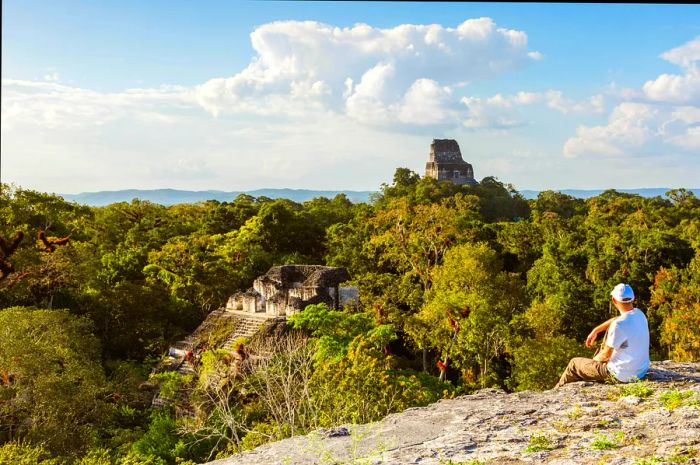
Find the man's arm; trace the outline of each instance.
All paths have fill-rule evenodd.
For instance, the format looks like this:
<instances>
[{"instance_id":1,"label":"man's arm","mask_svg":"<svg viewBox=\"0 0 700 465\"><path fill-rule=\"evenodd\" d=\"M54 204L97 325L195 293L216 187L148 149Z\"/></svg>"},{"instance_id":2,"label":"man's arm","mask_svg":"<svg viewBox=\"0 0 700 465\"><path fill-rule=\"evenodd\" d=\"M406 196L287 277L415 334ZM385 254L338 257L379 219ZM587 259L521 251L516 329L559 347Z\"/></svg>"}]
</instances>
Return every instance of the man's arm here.
<instances>
[{"instance_id":1,"label":"man's arm","mask_svg":"<svg viewBox=\"0 0 700 465\"><path fill-rule=\"evenodd\" d=\"M598 354L594 356L593 360L595 361L602 362L607 362L610 358L613 352L613 348L606 345L601 350Z\"/></svg>"},{"instance_id":2,"label":"man's arm","mask_svg":"<svg viewBox=\"0 0 700 465\"><path fill-rule=\"evenodd\" d=\"M607 330L611 324L617 317L613 317L601 324L594 328L588 336L586 340L586 346L590 348L595 344L595 341L599 333Z\"/></svg>"}]
</instances>

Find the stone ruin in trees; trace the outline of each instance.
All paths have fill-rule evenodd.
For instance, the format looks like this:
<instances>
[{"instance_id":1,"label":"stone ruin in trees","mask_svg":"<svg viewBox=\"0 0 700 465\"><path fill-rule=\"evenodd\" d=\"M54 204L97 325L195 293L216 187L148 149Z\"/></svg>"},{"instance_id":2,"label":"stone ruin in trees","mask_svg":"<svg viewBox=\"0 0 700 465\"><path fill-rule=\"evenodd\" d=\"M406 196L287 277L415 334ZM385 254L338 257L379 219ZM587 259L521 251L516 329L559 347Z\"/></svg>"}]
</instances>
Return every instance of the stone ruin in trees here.
<instances>
[{"instance_id":1,"label":"stone ruin in trees","mask_svg":"<svg viewBox=\"0 0 700 465\"><path fill-rule=\"evenodd\" d=\"M288 316L303 310L307 305L325 303L332 309L339 309L347 305L357 304L359 292L357 286L341 286L341 284L349 280L350 276L345 269L318 265L284 265L270 268L267 273L257 278L254 282L252 288L247 291L231 296L226 305L226 311L238 311L250 314L264 315L270 318Z\"/></svg>"},{"instance_id":2,"label":"stone ruin in trees","mask_svg":"<svg viewBox=\"0 0 700 465\"><path fill-rule=\"evenodd\" d=\"M474 185L479 184L474 178L472 165L464 161L457 141L450 139L433 139L430 148L429 159L426 165L425 176L434 178L440 181L449 181L459 185L467 184Z\"/></svg>"},{"instance_id":3,"label":"stone ruin in trees","mask_svg":"<svg viewBox=\"0 0 700 465\"><path fill-rule=\"evenodd\" d=\"M267 326L273 327L284 321L286 317L303 310L307 305L325 303L332 309L340 309L345 306L356 306L360 297L357 286L341 286L351 278L345 269L318 265L284 265L270 268L268 272L255 280L250 290L232 295L225 306L210 313L191 335L171 346L165 359L153 370L153 374L169 371L175 371L182 375L191 375L196 373L202 351L214 348L229 350L233 362L238 363L243 360L238 342L242 338L250 338ZM163 407L174 403L177 416L193 416L193 409L188 400L190 387L184 385L171 397L164 397L153 383L144 383L157 390L152 401L153 407ZM213 346L209 346L215 333L224 338Z\"/></svg>"}]
</instances>

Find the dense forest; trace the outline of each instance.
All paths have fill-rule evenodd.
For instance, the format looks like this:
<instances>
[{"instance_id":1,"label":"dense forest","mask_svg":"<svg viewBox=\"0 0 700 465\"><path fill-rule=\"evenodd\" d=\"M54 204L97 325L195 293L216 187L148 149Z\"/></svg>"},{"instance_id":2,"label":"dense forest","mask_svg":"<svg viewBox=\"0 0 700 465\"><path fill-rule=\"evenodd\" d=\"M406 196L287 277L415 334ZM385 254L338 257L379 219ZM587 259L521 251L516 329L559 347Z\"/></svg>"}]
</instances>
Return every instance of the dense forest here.
<instances>
[{"instance_id":1,"label":"dense forest","mask_svg":"<svg viewBox=\"0 0 700 465\"><path fill-rule=\"evenodd\" d=\"M454 186L400 168L369 204L354 204L341 194L332 199L318 198L302 203L241 195L231 202L212 201L167 207L137 200L93 208L66 201L60 197L3 184L0 199L0 464L161 465L201 462L318 428L350 422L369 422L396 411L493 386L509 390L550 389L571 356L592 354L583 343L591 328L612 315L608 293L618 281L631 284L650 323L653 359L700 360L700 200L683 188L652 199L610 190L586 201L548 190L531 201L492 177L474 186ZM278 336L240 342L272 356L252 359L231 369L231 355L216 347L204 354L197 377L182 380L175 374L148 376L172 342L187 335L234 292L244 290L271 266L292 263L346 267L360 291L360 307L338 311L317 304L292 317ZM187 382L197 414L179 417L171 408L151 408L153 392L143 386L160 383L160 390L173 390Z\"/></svg>"}]
</instances>

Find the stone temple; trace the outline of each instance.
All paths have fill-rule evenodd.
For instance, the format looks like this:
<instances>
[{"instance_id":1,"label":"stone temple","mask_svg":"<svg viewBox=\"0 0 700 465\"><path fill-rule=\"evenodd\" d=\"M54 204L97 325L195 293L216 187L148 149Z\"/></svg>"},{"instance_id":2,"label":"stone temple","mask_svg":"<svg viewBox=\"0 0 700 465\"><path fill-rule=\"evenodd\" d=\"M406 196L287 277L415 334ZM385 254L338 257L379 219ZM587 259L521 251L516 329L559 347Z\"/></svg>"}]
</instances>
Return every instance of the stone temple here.
<instances>
[{"instance_id":1,"label":"stone temple","mask_svg":"<svg viewBox=\"0 0 700 465\"><path fill-rule=\"evenodd\" d=\"M478 184L474 177L472 165L464 161L457 141L450 139L433 139L430 148L429 159L426 165L426 169L425 176L434 178L440 181L449 181L459 185L467 184L474 185Z\"/></svg>"},{"instance_id":2,"label":"stone temple","mask_svg":"<svg viewBox=\"0 0 700 465\"><path fill-rule=\"evenodd\" d=\"M259 277L254 281L252 289L231 296L226 306L226 310L233 311L240 311L250 314L256 314L270 318L288 316L303 310L307 305L325 303L332 309L340 309L346 305L352 306L357 304L359 296L358 288L354 286L340 286L351 278L345 269L318 265L284 265L270 268L267 273Z\"/></svg>"}]
</instances>

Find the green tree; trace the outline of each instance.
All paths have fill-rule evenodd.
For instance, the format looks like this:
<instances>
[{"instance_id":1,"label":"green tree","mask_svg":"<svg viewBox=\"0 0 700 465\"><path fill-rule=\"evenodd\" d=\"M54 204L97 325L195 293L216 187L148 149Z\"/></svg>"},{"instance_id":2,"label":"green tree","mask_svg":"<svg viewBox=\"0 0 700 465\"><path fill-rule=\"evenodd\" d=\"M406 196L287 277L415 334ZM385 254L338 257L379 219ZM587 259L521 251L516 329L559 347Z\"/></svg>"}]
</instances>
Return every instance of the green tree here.
<instances>
[{"instance_id":1,"label":"green tree","mask_svg":"<svg viewBox=\"0 0 700 465\"><path fill-rule=\"evenodd\" d=\"M478 196L480 200L480 212L485 222L502 221L512 221L517 219L528 218L530 213L528 204L524 197L520 194L510 185L505 185L493 177L485 177L478 185L472 186L463 186L466 193Z\"/></svg>"},{"instance_id":2,"label":"green tree","mask_svg":"<svg viewBox=\"0 0 700 465\"><path fill-rule=\"evenodd\" d=\"M390 413L400 411L411 406L425 405L438 399L449 386L439 386L434 378L408 370L397 370L395 358L383 350L398 337L392 325L376 325L370 315L331 310L324 304L309 306L303 311L289 318L290 325L310 332L314 339L316 368L309 382L311 410L316 416L315 423L321 426L334 426L344 422L365 423L379 419Z\"/></svg>"},{"instance_id":3,"label":"green tree","mask_svg":"<svg viewBox=\"0 0 700 465\"><path fill-rule=\"evenodd\" d=\"M512 373L508 383L513 388L519 390L543 390L548 389L555 385L559 377L571 358L578 356L590 356L590 350L586 349L583 344L561 333L566 329L564 322L564 316L561 312L555 297L550 297L543 300L534 300L523 314L518 316L512 323L515 330L521 333L514 338L512 353Z\"/></svg>"},{"instance_id":4,"label":"green tree","mask_svg":"<svg viewBox=\"0 0 700 465\"><path fill-rule=\"evenodd\" d=\"M77 452L89 442L91 426L100 423L107 414L104 401L107 385L100 361L100 347L89 321L72 316L65 310L44 310L14 307L0 310L0 373L5 381L0 386L0 436L6 441L28 440L36 444L42 444L55 453L68 454Z\"/></svg>"},{"instance_id":5,"label":"green tree","mask_svg":"<svg viewBox=\"0 0 700 465\"><path fill-rule=\"evenodd\" d=\"M435 349L440 355L446 354L454 333L454 321L459 326L458 336L451 350L451 359L456 367L468 371L475 365L478 369L480 385L485 386L498 380L492 371L494 362L505 355L511 335L510 321L524 306L522 285L516 275L502 271L502 265L497 254L484 243L458 245L450 249L445 257L444 263L436 268L434 284L426 296L426 302L421 311L407 322L406 331L419 348Z\"/></svg>"},{"instance_id":6,"label":"green tree","mask_svg":"<svg viewBox=\"0 0 700 465\"><path fill-rule=\"evenodd\" d=\"M604 319L608 310L607 299L604 306L595 306L592 299L593 287L586 275L589 256L582 244L583 240L579 231L567 232L562 230L546 242L542 248L542 256L534 262L527 274L528 289L535 300L546 301L548 306L556 311L562 322L562 334L581 340L590 332L591 328Z\"/></svg>"},{"instance_id":7,"label":"green tree","mask_svg":"<svg viewBox=\"0 0 700 465\"><path fill-rule=\"evenodd\" d=\"M232 279L233 275L230 271L227 263L217 257L217 250L222 244L224 239L221 235L214 236L202 235L195 233L188 236L179 236L171 239L159 249L150 252L148 259L149 264L143 270L146 275L167 285L172 295L197 305L204 316L211 311L222 306L225 302L235 284Z\"/></svg>"},{"instance_id":8,"label":"green tree","mask_svg":"<svg viewBox=\"0 0 700 465\"><path fill-rule=\"evenodd\" d=\"M385 338L391 334L374 332L369 334L359 335L349 344L347 355L341 358L323 361L315 371L310 384L311 398L319 417L319 425L324 426L333 426L345 423L366 423L378 420L391 413L404 410L409 407L426 405L439 399L443 394L435 378L408 370L396 370L392 357L383 355L381 348L389 341ZM449 387L442 385L443 390L449 391Z\"/></svg>"},{"instance_id":9,"label":"green tree","mask_svg":"<svg viewBox=\"0 0 700 465\"><path fill-rule=\"evenodd\" d=\"M667 349L672 359L679 361L694 361L700 359L700 251L686 268L662 268L657 272L653 287L649 311L650 320L659 328L659 336L661 344Z\"/></svg>"}]
</instances>

